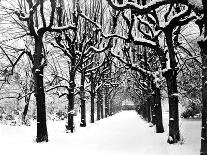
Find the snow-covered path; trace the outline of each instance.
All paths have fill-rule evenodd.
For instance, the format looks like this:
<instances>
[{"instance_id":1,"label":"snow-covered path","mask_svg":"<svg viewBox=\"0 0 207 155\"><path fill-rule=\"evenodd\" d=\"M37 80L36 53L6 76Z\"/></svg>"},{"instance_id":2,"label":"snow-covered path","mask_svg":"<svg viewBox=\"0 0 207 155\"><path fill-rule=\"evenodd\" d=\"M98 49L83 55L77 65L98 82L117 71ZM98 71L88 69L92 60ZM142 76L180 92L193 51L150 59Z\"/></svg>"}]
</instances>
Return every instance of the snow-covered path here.
<instances>
[{"instance_id":1,"label":"snow-covered path","mask_svg":"<svg viewBox=\"0 0 207 155\"><path fill-rule=\"evenodd\" d=\"M94 124L90 124L85 128L78 128L73 134L64 132L64 122L48 122L49 143L37 144L31 141L35 136L35 125L31 127L24 127L0 126L0 141L1 151L5 152L7 155L12 154L33 154L37 154L41 155L44 153L48 155L66 154L85 155L180 155L178 154L187 155L194 155L199 154L198 149L192 148L192 146L188 144L180 145L181 144L170 145L166 143L167 137L167 132L160 134L156 134L153 127L150 128L148 123L147 123L140 118L135 111L124 111L105 119L99 121Z\"/></svg>"}]
</instances>

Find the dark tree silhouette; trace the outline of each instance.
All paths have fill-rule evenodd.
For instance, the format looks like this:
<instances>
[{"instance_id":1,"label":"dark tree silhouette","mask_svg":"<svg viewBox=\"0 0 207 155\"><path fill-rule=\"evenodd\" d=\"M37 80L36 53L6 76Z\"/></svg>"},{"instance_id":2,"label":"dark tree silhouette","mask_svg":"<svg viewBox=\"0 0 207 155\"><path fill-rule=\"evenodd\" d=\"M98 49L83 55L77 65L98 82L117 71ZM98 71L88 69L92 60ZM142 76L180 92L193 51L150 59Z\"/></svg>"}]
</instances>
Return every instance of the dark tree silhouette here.
<instances>
[{"instance_id":1,"label":"dark tree silhouette","mask_svg":"<svg viewBox=\"0 0 207 155\"><path fill-rule=\"evenodd\" d=\"M197 21L198 25L199 24L201 35L203 38L202 40L197 43L199 44L201 51L202 67L202 103L202 120L201 137L201 144L200 155L207 155L207 83L206 85L207 77L207 51L206 47L207 39L206 41L207 31L207 1L203 0L202 0L203 8L203 10L204 14L202 19Z\"/></svg>"},{"instance_id":2,"label":"dark tree silhouette","mask_svg":"<svg viewBox=\"0 0 207 155\"><path fill-rule=\"evenodd\" d=\"M44 46L43 39L46 32L59 32L63 30L74 29L72 30L76 29L73 25L68 25L64 27L51 27L54 26L54 25L56 6L57 5L56 0L52 1L49 2L51 10L48 23L46 23L47 18L44 16L46 16L44 11L45 7L45 2L38 0L35 3L31 0L26 1L28 5L28 9L24 8L21 9L30 10L26 13L22 13L25 11L23 10L15 11L15 13L18 17L20 21L26 22L29 33L27 35L31 36L34 40L34 54L30 56L33 66L32 70L34 82L35 95L37 108L37 134L36 141L39 142L48 141L48 137L46 121L45 95L43 78L44 74L44 69L47 64L46 52ZM37 16L37 12L41 15L39 20ZM42 21L42 25L40 21L40 19Z\"/></svg>"}]
</instances>

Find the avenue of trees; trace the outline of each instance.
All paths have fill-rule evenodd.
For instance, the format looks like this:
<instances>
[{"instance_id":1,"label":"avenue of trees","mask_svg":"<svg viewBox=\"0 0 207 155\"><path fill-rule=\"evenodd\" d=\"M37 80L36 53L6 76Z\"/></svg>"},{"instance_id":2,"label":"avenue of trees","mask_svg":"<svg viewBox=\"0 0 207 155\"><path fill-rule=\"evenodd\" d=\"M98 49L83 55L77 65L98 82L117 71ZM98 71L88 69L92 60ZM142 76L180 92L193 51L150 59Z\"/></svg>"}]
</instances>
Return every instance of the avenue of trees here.
<instances>
[{"instance_id":1,"label":"avenue of trees","mask_svg":"<svg viewBox=\"0 0 207 155\"><path fill-rule=\"evenodd\" d=\"M66 131L73 133L75 127L74 118L80 105L81 120L80 127L86 127L88 116L91 123L112 115L121 110L121 102L126 99L130 99L135 103L137 112L147 121L155 125L157 133L164 133L162 118L162 100L167 97L169 105L169 130L167 142L171 144L181 141L179 118L179 104L183 105L187 109L180 115L185 116L202 116L201 139L201 155L207 155L207 51L206 47L207 25L207 2L203 0L127 0L21 0L13 1L1 0L0 5L0 83L0 104L0 119L4 120L8 113L20 113L22 124L27 124L27 119L30 115L37 120L37 131L36 142L48 142L48 136L46 120L55 113L67 119Z\"/></svg>"}]
</instances>

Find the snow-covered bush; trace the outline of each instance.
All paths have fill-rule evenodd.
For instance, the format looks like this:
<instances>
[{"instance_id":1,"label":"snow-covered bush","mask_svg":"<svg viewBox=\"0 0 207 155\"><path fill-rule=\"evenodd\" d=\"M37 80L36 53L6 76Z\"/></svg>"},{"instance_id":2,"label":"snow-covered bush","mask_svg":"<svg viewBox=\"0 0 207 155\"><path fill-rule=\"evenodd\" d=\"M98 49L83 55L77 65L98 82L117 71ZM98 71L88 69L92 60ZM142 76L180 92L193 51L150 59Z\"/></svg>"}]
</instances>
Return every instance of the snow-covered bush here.
<instances>
[{"instance_id":1,"label":"snow-covered bush","mask_svg":"<svg viewBox=\"0 0 207 155\"><path fill-rule=\"evenodd\" d=\"M184 118L191 118L200 117L199 113L200 114L201 113L201 109L200 105L199 105L194 102L193 102L189 103L190 104L186 107L186 111L185 109L181 114L181 117Z\"/></svg>"}]
</instances>

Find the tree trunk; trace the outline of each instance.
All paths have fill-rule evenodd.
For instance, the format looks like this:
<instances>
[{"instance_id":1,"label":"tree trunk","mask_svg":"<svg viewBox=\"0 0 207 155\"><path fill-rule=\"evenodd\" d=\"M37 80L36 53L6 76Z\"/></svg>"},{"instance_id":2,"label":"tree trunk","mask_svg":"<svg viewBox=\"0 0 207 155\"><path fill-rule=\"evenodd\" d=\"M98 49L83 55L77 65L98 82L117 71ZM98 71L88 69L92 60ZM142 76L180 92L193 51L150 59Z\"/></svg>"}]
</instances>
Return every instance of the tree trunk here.
<instances>
[{"instance_id":1,"label":"tree trunk","mask_svg":"<svg viewBox=\"0 0 207 155\"><path fill-rule=\"evenodd\" d=\"M43 81L43 73L44 67L41 63L43 58L44 53L43 52L43 46L42 37L37 38L36 36L35 41L35 52L33 56L34 57L34 61L33 76L34 80L35 94L37 109L37 133L36 142L46 142L48 141L48 137L46 121L46 114L45 99L45 95Z\"/></svg>"},{"instance_id":2,"label":"tree trunk","mask_svg":"<svg viewBox=\"0 0 207 155\"><path fill-rule=\"evenodd\" d=\"M151 106L150 105L151 115L151 122L154 126L156 123L156 118L155 105L155 95L154 92L151 96L151 98L150 102L151 100L150 104Z\"/></svg>"},{"instance_id":3,"label":"tree trunk","mask_svg":"<svg viewBox=\"0 0 207 155\"><path fill-rule=\"evenodd\" d=\"M74 117L73 119L74 113L74 86L73 86L75 82L74 81L70 81L71 83L68 96L68 103L69 101L68 106L68 123L66 127L66 129L71 131L72 134L74 130L74 119L73 121Z\"/></svg>"},{"instance_id":4,"label":"tree trunk","mask_svg":"<svg viewBox=\"0 0 207 155\"><path fill-rule=\"evenodd\" d=\"M156 118L155 123L156 121L155 125L156 123L156 133L162 133L164 132L163 123L162 114L161 99L160 89L156 87L155 90L155 113L156 117L155 120Z\"/></svg>"},{"instance_id":5,"label":"tree trunk","mask_svg":"<svg viewBox=\"0 0 207 155\"><path fill-rule=\"evenodd\" d=\"M91 80L91 89L90 93L91 97L91 123L94 123L95 119L94 120L95 106L95 85L93 77L93 75L90 77L92 77Z\"/></svg>"},{"instance_id":6,"label":"tree trunk","mask_svg":"<svg viewBox=\"0 0 207 155\"><path fill-rule=\"evenodd\" d=\"M202 95L202 121L201 138L201 144L200 155L207 155L207 49L206 45L207 41L206 37L207 35L207 2L206 0L202 0L203 7L204 13L203 19L204 28L202 34L204 39L198 42L199 45L201 50L202 69L202 91L201 89Z\"/></svg>"},{"instance_id":7,"label":"tree trunk","mask_svg":"<svg viewBox=\"0 0 207 155\"><path fill-rule=\"evenodd\" d=\"M179 121L178 102L179 102L178 98L177 79L177 64L175 56L175 53L173 45L172 36L172 31L168 29L167 28L165 32L167 47L168 45L168 49L170 61L170 69L164 73L164 76L166 79L168 91L169 105L169 134L168 143L173 144L171 143L176 143L180 140Z\"/></svg>"},{"instance_id":8,"label":"tree trunk","mask_svg":"<svg viewBox=\"0 0 207 155\"><path fill-rule=\"evenodd\" d=\"M108 117L109 115L109 96L108 95L109 89L107 86L105 89L105 117Z\"/></svg>"},{"instance_id":9,"label":"tree trunk","mask_svg":"<svg viewBox=\"0 0 207 155\"><path fill-rule=\"evenodd\" d=\"M69 101L68 106L68 123L66 127L66 130L70 130L72 134L74 130L74 96L75 98L74 92L76 84L75 83L75 60L71 60L71 65L70 76L70 80L69 85L70 87L68 91L69 92L68 95L68 103Z\"/></svg>"},{"instance_id":10,"label":"tree trunk","mask_svg":"<svg viewBox=\"0 0 207 155\"><path fill-rule=\"evenodd\" d=\"M203 155L207 155L207 81L206 83L207 79L207 50L206 45L207 41L205 41L206 43L203 42L202 44L200 41L199 45L201 49L202 66L202 121L201 138L201 147L200 154Z\"/></svg>"},{"instance_id":11,"label":"tree trunk","mask_svg":"<svg viewBox=\"0 0 207 155\"><path fill-rule=\"evenodd\" d=\"M100 105L101 115L101 119L105 118L104 117L104 111L103 98L103 89L100 89Z\"/></svg>"},{"instance_id":12,"label":"tree trunk","mask_svg":"<svg viewBox=\"0 0 207 155\"><path fill-rule=\"evenodd\" d=\"M153 111L152 106L152 96L149 96L147 99L146 104L147 108L146 106L147 110L147 120L148 122L152 122L153 124L152 113L152 109Z\"/></svg>"},{"instance_id":13,"label":"tree trunk","mask_svg":"<svg viewBox=\"0 0 207 155\"><path fill-rule=\"evenodd\" d=\"M91 95L91 123L94 123L94 111L95 97L95 93L92 92Z\"/></svg>"},{"instance_id":14,"label":"tree trunk","mask_svg":"<svg viewBox=\"0 0 207 155\"><path fill-rule=\"evenodd\" d=\"M146 106L147 108L146 104L146 100L144 99L145 97L143 95L143 98L141 106L141 114L145 121L146 119L147 121L147 111L146 108L147 110Z\"/></svg>"},{"instance_id":15,"label":"tree trunk","mask_svg":"<svg viewBox=\"0 0 207 155\"><path fill-rule=\"evenodd\" d=\"M171 145L171 143L175 143L179 141L180 139L179 122L178 105L178 95L177 97L178 92L177 87L177 83L176 78L177 70L170 70L164 74L166 74L167 87L168 89L169 107L169 137L168 141Z\"/></svg>"},{"instance_id":16,"label":"tree trunk","mask_svg":"<svg viewBox=\"0 0 207 155\"><path fill-rule=\"evenodd\" d=\"M31 95L27 95L26 97L25 95L25 100L26 106L25 104L24 110L22 114L22 123L25 124L26 124L26 116L28 111L30 99Z\"/></svg>"},{"instance_id":17,"label":"tree trunk","mask_svg":"<svg viewBox=\"0 0 207 155\"><path fill-rule=\"evenodd\" d=\"M112 116L113 114L113 105L112 102L113 104L112 100L112 98L109 102L109 116Z\"/></svg>"},{"instance_id":18,"label":"tree trunk","mask_svg":"<svg viewBox=\"0 0 207 155\"><path fill-rule=\"evenodd\" d=\"M86 125L86 116L85 101L85 92L84 88L85 78L85 73L86 72L82 71L81 76L81 84L80 89L81 93L80 91L81 95L80 93L81 99L81 121L80 125L81 127L85 127Z\"/></svg>"},{"instance_id":19,"label":"tree trunk","mask_svg":"<svg viewBox=\"0 0 207 155\"><path fill-rule=\"evenodd\" d=\"M100 120L101 116L100 118L101 106L101 100L100 102L101 98L101 96L100 92L101 94L100 87L97 91L97 120Z\"/></svg>"}]
</instances>

